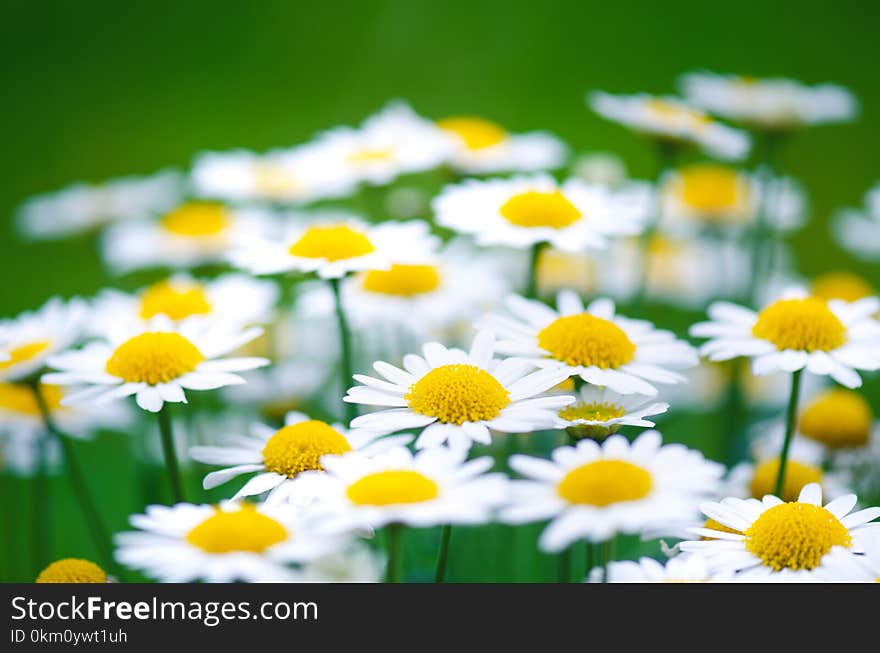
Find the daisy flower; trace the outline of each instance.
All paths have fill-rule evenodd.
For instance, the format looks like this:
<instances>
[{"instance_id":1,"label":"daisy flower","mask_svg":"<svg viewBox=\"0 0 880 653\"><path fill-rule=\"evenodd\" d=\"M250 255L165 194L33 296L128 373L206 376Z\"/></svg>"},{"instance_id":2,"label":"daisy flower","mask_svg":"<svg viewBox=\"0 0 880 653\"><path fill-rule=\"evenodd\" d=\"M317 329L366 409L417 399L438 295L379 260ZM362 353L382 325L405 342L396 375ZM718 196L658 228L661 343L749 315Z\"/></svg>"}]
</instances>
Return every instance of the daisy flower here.
<instances>
[{"instance_id":1,"label":"daisy flower","mask_svg":"<svg viewBox=\"0 0 880 653\"><path fill-rule=\"evenodd\" d=\"M810 294L826 300L834 299L852 302L869 297L880 296L877 290L871 283L859 275L849 271L835 271L816 276L810 283Z\"/></svg>"},{"instance_id":2,"label":"daisy flower","mask_svg":"<svg viewBox=\"0 0 880 653\"><path fill-rule=\"evenodd\" d=\"M707 502L701 506L702 512L726 529L720 530L709 528L693 528L692 533L711 539L681 542L680 549L705 558L714 571L737 572L739 579L750 581L769 580L814 580L823 562L823 557L835 548L853 555L862 553L864 544L880 532L880 523L873 522L880 514L880 508L869 508L851 513L857 501L856 495L844 495L823 506L821 487L817 484L809 484L802 489L797 501L786 502L773 495L766 495L762 500L727 498L719 502Z\"/></svg>"},{"instance_id":3,"label":"daisy flower","mask_svg":"<svg viewBox=\"0 0 880 653\"><path fill-rule=\"evenodd\" d=\"M840 211L836 214L832 223L832 231L837 241L848 251L860 258L869 261L877 260L880 256L880 184L876 184L865 196L864 207L859 209L847 208Z\"/></svg>"},{"instance_id":4,"label":"daisy flower","mask_svg":"<svg viewBox=\"0 0 880 653\"><path fill-rule=\"evenodd\" d=\"M288 566L293 563L303 563L331 553L342 545L340 538L319 534L294 511L271 505L230 502L224 502L217 506L181 503L171 506L152 505L147 507L145 513L132 516L129 522L138 530L116 534L116 559L123 564L161 582L279 582L296 580L297 576Z\"/></svg>"},{"instance_id":5,"label":"daisy flower","mask_svg":"<svg viewBox=\"0 0 880 653\"><path fill-rule=\"evenodd\" d=\"M839 388L831 388L812 398L801 411L798 421L798 433L830 451L851 450L860 450L868 446L875 428L872 409L865 397L855 391Z\"/></svg>"},{"instance_id":6,"label":"daisy flower","mask_svg":"<svg viewBox=\"0 0 880 653\"><path fill-rule=\"evenodd\" d=\"M27 237L33 239L53 239L62 238L97 228L108 223L144 217L172 209L180 200L183 194L184 178L178 171L164 170L146 177L122 177L98 184L80 183L73 184L59 191L36 196L26 201L18 210L17 219L19 230Z\"/></svg>"},{"instance_id":7,"label":"daisy flower","mask_svg":"<svg viewBox=\"0 0 880 653\"><path fill-rule=\"evenodd\" d=\"M408 444L412 438L408 436L378 439L377 434L362 430L349 430L338 424L331 425L319 420L313 420L303 413L291 412L285 416L284 425L280 430L258 423L252 424L249 436L230 436L219 446L198 446L190 449L190 457L205 464L229 466L224 469L210 473L203 479L203 488L210 489L225 483L240 475L258 472L234 495L234 499L261 494L268 491L273 491L307 471L322 471L321 458L325 455L342 455L356 450L367 457L391 447Z\"/></svg>"},{"instance_id":8,"label":"daisy flower","mask_svg":"<svg viewBox=\"0 0 880 653\"><path fill-rule=\"evenodd\" d=\"M596 299L585 308L577 293L562 290L558 296L556 311L542 303L517 296L509 296L505 304L513 317L490 316L479 324L493 331L499 336L498 351L546 369L564 370L568 376L578 376L587 383L608 388L622 394L638 393L651 396L658 394L654 383L681 383L684 377L666 368L692 368L698 361L696 353L690 345L676 338L671 332L656 329L647 321L630 319L615 314L615 304L609 299Z\"/></svg>"},{"instance_id":9,"label":"daisy flower","mask_svg":"<svg viewBox=\"0 0 880 653\"><path fill-rule=\"evenodd\" d=\"M386 559L384 555L361 543L355 543L343 550L306 563L301 570L300 582L313 583L377 583L381 582L385 573Z\"/></svg>"},{"instance_id":10,"label":"daisy flower","mask_svg":"<svg viewBox=\"0 0 880 653\"><path fill-rule=\"evenodd\" d=\"M862 555L856 556L849 554L846 550L835 548L822 559L822 563L816 570L815 574L816 578L825 582L835 582L876 583L880 582L880 539L874 538L864 545L864 551Z\"/></svg>"},{"instance_id":11,"label":"daisy flower","mask_svg":"<svg viewBox=\"0 0 880 653\"><path fill-rule=\"evenodd\" d=\"M426 450L414 454L404 447L396 447L370 458L355 454L343 456L326 456L321 461L326 473L304 475L300 482L305 492L320 498L314 505L316 523L321 530L333 533L369 528L377 529L390 524L415 526L421 528L439 525L488 523L493 509L506 500L507 482L502 474L485 472L493 465L490 457L482 457L465 462L467 452L443 447Z\"/></svg>"},{"instance_id":12,"label":"daisy flower","mask_svg":"<svg viewBox=\"0 0 880 653\"><path fill-rule=\"evenodd\" d=\"M608 566L608 582L613 583L697 583L724 582L730 579L730 574L713 573L703 558L696 556L678 555L663 563L648 557L642 557L637 561L622 561L610 562Z\"/></svg>"},{"instance_id":13,"label":"daisy flower","mask_svg":"<svg viewBox=\"0 0 880 653\"><path fill-rule=\"evenodd\" d=\"M789 289L780 298L758 312L726 302L716 302L709 307L710 321L696 324L691 329L691 336L710 339L700 351L712 361L727 360L741 356L752 358L752 372L759 376L777 371L794 372L805 369L815 375L829 375L840 384L852 388L860 386L862 381L856 370L880 370L880 324L871 318L880 308L880 299L870 298L849 303L838 300L827 301L809 295L801 289Z\"/></svg>"},{"instance_id":14,"label":"daisy flower","mask_svg":"<svg viewBox=\"0 0 880 653\"><path fill-rule=\"evenodd\" d=\"M546 552L560 552L577 540L604 541L619 533L636 534L691 518L700 500L715 491L723 471L722 465L705 459L701 453L678 444L663 445L660 433L648 430L630 443L622 435L612 435L600 444L587 438L574 445L554 449L551 460L514 454L509 461L511 468L529 480L512 481L512 501L501 511L502 519L512 525L548 519L553 519L539 538L539 547Z\"/></svg>"},{"instance_id":15,"label":"daisy flower","mask_svg":"<svg viewBox=\"0 0 880 653\"><path fill-rule=\"evenodd\" d=\"M566 379L567 372L557 369L548 369L532 372L533 366L518 360L494 359L495 339L491 332L482 331L477 334L469 351L446 347L436 342L423 345L423 356L409 354L403 358L404 370L379 360L372 366L382 379L359 374L353 376L361 385L350 388L344 400L351 403L384 407L380 410L358 417L352 421L351 426L385 433L424 428L416 442L416 448L431 448L446 442L456 448L469 449L473 442L491 444L490 429L506 433L526 433L545 428L552 428L557 418L556 411L574 400L571 396L538 396Z\"/></svg>"},{"instance_id":16,"label":"daisy flower","mask_svg":"<svg viewBox=\"0 0 880 653\"><path fill-rule=\"evenodd\" d=\"M643 195L619 194L601 186L589 186L578 180L571 179L560 185L549 175L516 176L510 179L472 180L446 187L432 203L437 223L458 232L474 235L479 245L502 245L523 249L542 243L548 243L560 250L578 252L588 249L601 249L607 246L609 237L638 234L642 229L648 204Z\"/></svg>"},{"instance_id":17,"label":"daisy flower","mask_svg":"<svg viewBox=\"0 0 880 653\"><path fill-rule=\"evenodd\" d=\"M619 431L622 426L655 427L655 423L644 419L649 416L665 413L669 407L668 403L654 401L650 398L638 394L622 395L606 387L584 385L576 393L576 402L559 410L557 428L564 429L575 440L586 438L600 440Z\"/></svg>"},{"instance_id":18,"label":"daisy flower","mask_svg":"<svg viewBox=\"0 0 880 653\"><path fill-rule=\"evenodd\" d=\"M87 387L62 398L61 405L98 404L134 395L139 407L150 412L159 412L165 402L186 402L185 390L207 390L245 382L236 372L253 369L270 363L266 358L224 358L225 354L232 352L261 334L263 330L256 327L243 330L226 325L188 321L176 325L163 314L138 329L124 328L108 336L108 340L90 343L80 350L69 351L52 357L48 364L59 372L42 375L43 383L54 385L74 385Z\"/></svg>"},{"instance_id":19,"label":"daisy flower","mask_svg":"<svg viewBox=\"0 0 880 653\"><path fill-rule=\"evenodd\" d=\"M450 163L455 170L470 174L483 174L496 172L549 170L560 167L566 159L568 148L562 141L550 133L539 131L513 135L496 123L479 117L467 116L454 116L437 121L437 126L450 137L454 145Z\"/></svg>"},{"instance_id":20,"label":"daisy flower","mask_svg":"<svg viewBox=\"0 0 880 653\"><path fill-rule=\"evenodd\" d=\"M618 187L625 183L629 177L625 162L616 154L609 152L596 152L582 155L576 158L572 166L572 175L591 185L599 185L613 188Z\"/></svg>"},{"instance_id":21,"label":"daisy flower","mask_svg":"<svg viewBox=\"0 0 880 653\"><path fill-rule=\"evenodd\" d=\"M659 140L696 144L708 153L722 159L743 159L750 150L749 134L714 121L705 114L682 101L671 97L656 97L645 94L627 95L615 95L597 91L588 95L587 101L590 107L601 116Z\"/></svg>"},{"instance_id":22,"label":"daisy flower","mask_svg":"<svg viewBox=\"0 0 880 653\"><path fill-rule=\"evenodd\" d=\"M48 583L94 583L101 584L112 582L105 571L96 564L88 560L76 558L66 558L55 561L43 569L34 581L39 584Z\"/></svg>"},{"instance_id":23,"label":"daisy flower","mask_svg":"<svg viewBox=\"0 0 880 653\"><path fill-rule=\"evenodd\" d=\"M803 488L811 483L819 485L827 498L836 498L852 491L840 480L842 475L822 470L821 461L809 454L803 455L803 447L795 446L796 440L786 463L786 471L780 497L786 501L796 501ZM759 458L757 462L741 462L731 469L720 494L724 496L760 499L766 495L775 493L775 485L779 470L779 457Z\"/></svg>"},{"instance_id":24,"label":"daisy flower","mask_svg":"<svg viewBox=\"0 0 880 653\"><path fill-rule=\"evenodd\" d=\"M840 86L832 84L809 86L798 81L784 78L759 79L735 75L721 75L709 72L695 72L683 76L681 83L683 93L689 102L715 115L759 129L773 131L784 131L817 124L850 121L857 115L858 102L851 92Z\"/></svg>"}]
</instances>

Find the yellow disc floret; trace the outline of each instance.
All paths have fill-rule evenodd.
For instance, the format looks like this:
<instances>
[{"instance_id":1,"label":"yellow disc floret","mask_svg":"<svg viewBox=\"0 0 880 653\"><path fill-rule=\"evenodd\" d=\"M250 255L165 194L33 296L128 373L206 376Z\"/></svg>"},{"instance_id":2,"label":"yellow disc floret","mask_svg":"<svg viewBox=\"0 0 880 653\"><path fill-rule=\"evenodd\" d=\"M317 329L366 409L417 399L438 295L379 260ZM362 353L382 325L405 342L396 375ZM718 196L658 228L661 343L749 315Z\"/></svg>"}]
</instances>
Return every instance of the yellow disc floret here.
<instances>
[{"instance_id":1,"label":"yellow disc floret","mask_svg":"<svg viewBox=\"0 0 880 653\"><path fill-rule=\"evenodd\" d=\"M589 403L579 402L568 406L559 411L559 416L563 419L570 421L578 420L595 421L603 422L622 417L626 414L625 409L618 405L604 402L593 402Z\"/></svg>"},{"instance_id":2,"label":"yellow disc floret","mask_svg":"<svg viewBox=\"0 0 880 653\"><path fill-rule=\"evenodd\" d=\"M416 471L410 470L390 470L367 475L356 481L347 488L346 493L351 502L358 505L383 506L418 503L436 499L439 495L439 487L435 481Z\"/></svg>"},{"instance_id":3,"label":"yellow disc floret","mask_svg":"<svg viewBox=\"0 0 880 653\"><path fill-rule=\"evenodd\" d=\"M746 549L762 560L762 564L778 571L784 569L799 570L803 569L810 570L819 565L821 559L834 546L851 547L851 537L849 531L831 512L820 506L799 502L791 502L777 505L764 511L744 533Z\"/></svg>"},{"instance_id":4,"label":"yellow disc floret","mask_svg":"<svg viewBox=\"0 0 880 653\"><path fill-rule=\"evenodd\" d=\"M501 126L491 121L482 118L462 116L443 119L436 122L439 128L460 138L468 150L479 150L491 147L507 140L508 134Z\"/></svg>"},{"instance_id":5,"label":"yellow disc floret","mask_svg":"<svg viewBox=\"0 0 880 653\"><path fill-rule=\"evenodd\" d=\"M863 278L853 273L847 272L833 272L817 277L811 284L812 295L826 300L837 299L851 302L876 295L877 291Z\"/></svg>"},{"instance_id":6,"label":"yellow disc floret","mask_svg":"<svg viewBox=\"0 0 880 653\"><path fill-rule=\"evenodd\" d=\"M12 383L0 383L0 411L6 411L33 416L41 416L40 410L33 392L27 385ZM49 411L54 412L61 409L60 402L63 396L63 391L59 386L47 385L41 385L41 393Z\"/></svg>"},{"instance_id":7,"label":"yellow disc floret","mask_svg":"<svg viewBox=\"0 0 880 653\"><path fill-rule=\"evenodd\" d=\"M761 310L752 331L753 336L769 341L779 350L830 351L844 345L847 339L846 328L836 315L830 310L824 300L813 297L780 300Z\"/></svg>"},{"instance_id":8,"label":"yellow disc floret","mask_svg":"<svg viewBox=\"0 0 880 653\"><path fill-rule=\"evenodd\" d=\"M812 483L821 483L822 477L822 470L818 467L793 460L787 460L783 485L780 498L786 501L795 501L798 497L802 488L806 485ZM779 458L772 458L756 465L749 485L750 497L760 499L769 494L775 494L776 479L779 471Z\"/></svg>"},{"instance_id":9,"label":"yellow disc floret","mask_svg":"<svg viewBox=\"0 0 880 653\"><path fill-rule=\"evenodd\" d=\"M629 462L620 460L598 460L578 467L568 472L556 488L559 496L572 503L603 507L616 503L640 500L650 493L653 483L650 472L639 466Z\"/></svg>"},{"instance_id":10,"label":"yellow disc floret","mask_svg":"<svg viewBox=\"0 0 880 653\"><path fill-rule=\"evenodd\" d=\"M110 374L121 378L127 383L146 383L152 385L168 382L194 370L205 358L194 344L182 335L172 332L147 332L135 336L118 346L106 363L106 371Z\"/></svg>"},{"instance_id":11,"label":"yellow disc floret","mask_svg":"<svg viewBox=\"0 0 880 653\"><path fill-rule=\"evenodd\" d=\"M364 290L382 294L409 297L431 292L437 289L442 281L438 268L432 265L421 265L393 264L389 270L373 270L364 274L362 284Z\"/></svg>"},{"instance_id":12,"label":"yellow disc floret","mask_svg":"<svg viewBox=\"0 0 880 653\"><path fill-rule=\"evenodd\" d=\"M289 535L285 527L274 519L257 511L256 507L251 504L244 504L238 509L227 511L218 509L209 517L200 523L187 533L186 540L191 544L206 552L216 554L235 552L248 552L259 553L287 539Z\"/></svg>"},{"instance_id":13,"label":"yellow disc floret","mask_svg":"<svg viewBox=\"0 0 880 653\"><path fill-rule=\"evenodd\" d=\"M625 332L611 321L585 313L558 318L538 333L538 346L549 352L553 358L573 366L595 366L604 369L615 369L632 361L637 349Z\"/></svg>"},{"instance_id":14,"label":"yellow disc floret","mask_svg":"<svg viewBox=\"0 0 880 653\"><path fill-rule=\"evenodd\" d=\"M466 422L475 422L494 419L510 402L510 394L492 374L476 366L467 364L451 364L434 368L410 387L405 399L414 412L437 418L441 422L459 424Z\"/></svg>"},{"instance_id":15,"label":"yellow disc floret","mask_svg":"<svg viewBox=\"0 0 880 653\"><path fill-rule=\"evenodd\" d=\"M52 563L42 570L35 583L107 583L107 573L97 565L85 559L71 558L65 558Z\"/></svg>"},{"instance_id":16,"label":"yellow disc floret","mask_svg":"<svg viewBox=\"0 0 880 653\"><path fill-rule=\"evenodd\" d=\"M190 202L179 207L163 216L161 222L164 229L171 234L178 236L197 238L206 237L215 237L223 234L229 226L229 215L227 209L219 204L207 202Z\"/></svg>"},{"instance_id":17,"label":"yellow disc floret","mask_svg":"<svg viewBox=\"0 0 880 653\"><path fill-rule=\"evenodd\" d=\"M331 262L363 256L375 252L375 247L364 233L348 225L326 225L309 227L289 249L290 254L297 257L317 259L321 258Z\"/></svg>"},{"instance_id":18,"label":"yellow disc floret","mask_svg":"<svg viewBox=\"0 0 880 653\"><path fill-rule=\"evenodd\" d=\"M140 318L149 319L159 314L163 314L176 321L195 315L207 314L211 312L211 306L204 288L200 284L175 282L164 280L152 285L143 292L140 299Z\"/></svg>"},{"instance_id":19,"label":"yellow disc floret","mask_svg":"<svg viewBox=\"0 0 880 653\"><path fill-rule=\"evenodd\" d=\"M708 218L729 214L743 205L747 187L741 175L735 169L718 165L695 165L679 171L677 182L678 195L681 202L694 211Z\"/></svg>"},{"instance_id":20,"label":"yellow disc floret","mask_svg":"<svg viewBox=\"0 0 880 653\"><path fill-rule=\"evenodd\" d=\"M324 422L316 420L308 420L294 424L284 426L269 439L262 451L263 462L267 470L292 478L304 471L323 469L320 463L321 456L331 454L340 455L351 451L351 447L346 439L334 429Z\"/></svg>"},{"instance_id":21,"label":"yellow disc floret","mask_svg":"<svg viewBox=\"0 0 880 653\"><path fill-rule=\"evenodd\" d=\"M16 365L30 361L49 348L51 343L46 340L39 340L21 344L6 351L7 357L5 360L0 360L0 371L8 369Z\"/></svg>"},{"instance_id":22,"label":"yellow disc floret","mask_svg":"<svg viewBox=\"0 0 880 653\"><path fill-rule=\"evenodd\" d=\"M840 389L832 389L820 395L809 404L800 415L799 428L800 433L831 448L861 447L867 444L870 437L873 419L871 407L862 395L850 390Z\"/></svg>"},{"instance_id":23,"label":"yellow disc floret","mask_svg":"<svg viewBox=\"0 0 880 653\"><path fill-rule=\"evenodd\" d=\"M583 217L579 210L558 190L551 191L528 191L510 197L500 208L501 215L512 224L522 227L531 228L546 227L558 229L570 226Z\"/></svg>"}]
</instances>

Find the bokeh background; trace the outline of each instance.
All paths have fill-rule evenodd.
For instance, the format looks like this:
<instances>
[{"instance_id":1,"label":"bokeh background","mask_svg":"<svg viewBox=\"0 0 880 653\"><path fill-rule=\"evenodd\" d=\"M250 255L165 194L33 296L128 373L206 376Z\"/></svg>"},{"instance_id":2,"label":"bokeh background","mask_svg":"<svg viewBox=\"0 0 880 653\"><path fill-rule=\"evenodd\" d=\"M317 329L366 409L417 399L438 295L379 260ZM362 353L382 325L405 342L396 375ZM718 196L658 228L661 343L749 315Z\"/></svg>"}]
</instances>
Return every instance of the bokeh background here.
<instances>
[{"instance_id":1,"label":"bokeh background","mask_svg":"<svg viewBox=\"0 0 880 653\"><path fill-rule=\"evenodd\" d=\"M653 170L652 152L635 136L587 110L583 96L587 90L672 92L679 73L699 68L758 76L784 75L810 82L834 81L852 89L862 102L861 118L854 124L816 128L796 137L782 153L781 168L804 181L810 196L812 220L793 240L801 269L807 276L832 269L853 268L880 286L877 270L855 264L829 238L826 221L835 207L858 204L864 191L880 177L880 82L877 75L879 2L802 0L798 2L684 0L679 2L560 0L529 1L507 0L382 0L309 2L289 0L186 2L47 2L4 0L0 15L0 58L4 91L0 109L4 168L0 180L0 317L36 307L51 295L92 294L105 282L92 238L26 245L16 235L12 219L16 206L29 195L55 189L76 180L97 181L120 175L148 173L167 166L185 167L198 150L243 147L258 150L304 142L316 131L338 124L354 124L395 96L408 99L419 113L433 118L462 113L486 116L515 131L546 127L568 141L577 152L610 151L621 155L635 176L649 176ZM125 479L135 472L118 437L79 447L113 529L123 529L126 515L139 507ZM54 554L90 556L92 548L62 478L53 481ZM27 485L6 481L2 502L8 524L24 526L30 522ZM24 538L5 538L4 578L31 581ZM474 537L475 560L468 576L491 578L504 564L489 543ZM552 577L550 559L536 563ZM464 573L453 558L450 574ZM876 382L871 397L877 408Z\"/></svg>"}]
</instances>

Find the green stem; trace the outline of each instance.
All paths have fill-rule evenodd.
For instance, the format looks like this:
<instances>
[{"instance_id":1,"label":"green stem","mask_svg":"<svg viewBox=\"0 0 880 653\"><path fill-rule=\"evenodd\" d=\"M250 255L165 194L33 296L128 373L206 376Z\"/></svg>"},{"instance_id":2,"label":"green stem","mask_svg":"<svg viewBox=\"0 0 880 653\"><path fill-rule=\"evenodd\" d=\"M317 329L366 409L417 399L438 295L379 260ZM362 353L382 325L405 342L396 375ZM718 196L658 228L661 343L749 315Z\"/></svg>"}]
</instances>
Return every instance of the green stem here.
<instances>
[{"instance_id":1,"label":"green stem","mask_svg":"<svg viewBox=\"0 0 880 653\"><path fill-rule=\"evenodd\" d=\"M388 544L388 556L386 582L391 583L400 583L401 543L402 525L396 524L389 524L386 529Z\"/></svg>"},{"instance_id":2,"label":"green stem","mask_svg":"<svg viewBox=\"0 0 880 653\"><path fill-rule=\"evenodd\" d=\"M179 466L177 458L172 425L168 405L166 402L157 414L164 459L166 466L172 491L172 495L175 503L180 503L184 502L184 496L183 492Z\"/></svg>"},{"instance_id":3,"label":"green stem","mask_svg":"<svg viewBox=\"0 0 880 653\"><path fill-rule=\"evenodd\" d=\"M50 562L49 555L49 542L50 538L49 527L52 522L48 497L49 469L49 439L41 434L36 443L36 474L33 480L32 529L31 535L32 537L34 577Z\"/></svg>"},{"instance_id":4,"label":"green stem","mask_svg":"<svg viewBox=\"0 0 880 653\"><path fill-rule=\"evenodd\" d=\"M608 584L609 580L610 563L614 561L615 556L614 545L616 536L611 536L609 539L601 543L598 548L598 566L603 567L603 571L602 582Z\"/></svg>"},{"instance_id":5,"label":"green stem","mask_svg":"<svg viewBox=\"0 0 880 653\"><path fill-rule=\"evenodd\" d=\"M783 498L782 494L783 490L790 445L795 428L801 380L803 369L793 372L792 377L791 391L786 413L786 418L785 433L782 448L779 459L779 466L776 480L775 491L775 495L780 498Z\"/></svg>"},{"instance_id":6,"label":"green stem","mask_svg":"<svg viewBox=\"0 0 880 653\"><path fill-rule=\"evenodd\" d=\"M558 579L558 583L569 583L571 578L571 567L572 563L571 556L571 547L565 549L559 554Z\"/></svg>"},{"instance_id":7,"label":"green stem","mask_svg":"<svg viewBox=\"0 0 880 653\"><path fill-rule=\"evenodd\" d=\"M595 563L594 559L595 557L595 546L591 541L587 540L585 543L585 577L588 581L590 573Z\"/></svg>"},{"instance_id":8,"label":"green stem","mask_svg":"<svg viewBox=\"0 0 880 653\"><path fill-rule=\"evenodd\" d=\"M726 435L724 446L731 464L741 459L740 450L741 446L742 424L745 414L746 403L743 393L743 377L746 372L742 365L740 359L734 359L727 364L730 374L725 402L725 423L724 428Z\"/></svg>"},{"instance_id":9,"label":"green stem","mask_svg":"<svg viewBox=\"0 0 880 653\"><path fill-rule=\"evenodd\" d=\"M340 341L341 359L341 376L342 386L341 391L344 396L352 382L352 354L350 333L342 302L340 284L340 278L329 279L334 298L334 302ZM347 424L357 416L357 408L355 404L343 401L343 416Z\"/></svg>"},{"instance_id":10,"label":"green stem","mask_svg":"<svg viewBox=\"0 0 880 653\"><path fill-rule=\"evenodd\" d=\"M445 577L448 559L450 539L452 530L451 525L443 525L441 531L441 538L438 552L434 578L434 583L444 583Z\"/></svg>"},{"instance_id":11,"label":"green stem","mask_svg":"<svg viewBox=\"0 0 880 653\"><path fill-rule=\"evenodd\" d=\"M538 266L540 255L546 244L540 242L533 244L530 250L528 275L527 279L527 283L525 291L525 296L530 299L537 299L537 284Z\"/></svg>"}]
</instances>

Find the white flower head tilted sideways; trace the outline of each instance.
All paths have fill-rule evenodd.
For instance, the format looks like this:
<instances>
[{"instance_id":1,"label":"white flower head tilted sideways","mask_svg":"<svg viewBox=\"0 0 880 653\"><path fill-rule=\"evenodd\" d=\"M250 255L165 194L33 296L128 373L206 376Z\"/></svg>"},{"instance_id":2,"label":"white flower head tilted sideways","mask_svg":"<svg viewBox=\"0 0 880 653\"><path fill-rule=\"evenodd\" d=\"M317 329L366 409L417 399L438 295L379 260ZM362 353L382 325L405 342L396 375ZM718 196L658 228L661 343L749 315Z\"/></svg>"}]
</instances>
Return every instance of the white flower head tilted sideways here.
<instances>
[{"instance_id":1,"label":"white flower head tilted sideways","mask_svg":"<svg viewBox=\"0 0 880 653\"><path fill-rule=\"evenodd\" d=\"M352 421L352 426L386 433L424 428L416 443L416 448L429 448L448 442L451 447L469 449L473 442L491 443L490 430L508 433L526 433L543 428L552 428L557 419L557 411L574 400L571 396L538 396L568 378L567 371L556 369L534 370L533 366L521 360L494 358L495 341L491 331L481 331L476 336L469 352L433 343L424 344L422 356L408 354L403 358L404 370L381 361L374 363L374 368L384 379L360 375L353 376L361 385L350 388L345 398L347 402L384 407L379 411L363 415Z\"/></svg>"},{"instance_id":2,"label":"white flower head tilted sideways","mask_svg":"<svg viewBox=\"0 0 880 653\"><path fill-rule=\"evenodd\" d=\"M549 369L565 369L570 376L577 375L586 382L598 386L605 386L621 394L639 393L651 396L658 394L654 383L672 384L683 382L685 377L666 368L690 368L698 363L696 351L686 342L676 339L672 332L657 329L648 321L631 319L616 315L614 303L608 299L597 299L585 307L576 293L566 290L559 292L556 311L542 303L513 295L507 299L506 304L513 317L490 315L479 325L495 332L499 338L497 349L502 353L524 359L537 366Z\"/></svg>"},{"instance_id":3,"label":"white flower head tilted sideways","mask_svg":"<svg viewBox=\"0 0 880 653\"><path fill-rule=\"evenodd\" d=\"M473 235L479 245L501 245L523 249L539 243L549 243L559 250L580 252L589 249L604 249L612 237L639 234L643 229L646 203L637 201L633 193L619 194L602 186L590 186L577 179L570 179L561 185L548 175L517 176L511 179L471 180L447 187L432 201L437 223L460 233Z\"/></svg>"},{"instance_id":4,"label":"white flower head tilted sideways","mask_svg":"<svg viewBox=\"0 0 880 653\"><path fill-rule=\"evenodd\" d=\"M585 384L576 393L576 402L561 409L558 414L557 428L565 429L572 438L577 439L588 437L599 440L617 432L622 426L631 426L652 428L656 424L644 418L654 415L665 413L669 407L669 403L653 401L653 398L638 394L623 395L608 388Z\"/></svg>"},{"instance_id":5,"label":"white flower head tilted sideways","mask_svg":"<svg viewBox=\"0 0 880 653\"><path fill-rule=\"evenodd\" d=\"M132 516L130 524L139 530L117 534L115 558L122 564L160 581L180 583L202 580L208 582L280 582L297 580L297 575L288 565L309 562L338 550L346 543L343 538L319 533L297 512L281 506L232 502L224 502L217 506L180 503L170 507L158 505L147 506L146 513Z\"/></svg>"},{"instance_id":6,"label":"white flower head tilted sideways","mask_svg":"<svg viewBox=\"0 0 880 653\"><path fill-rule=\"evenodd\" d=\"M322 471L321 458L325 455L343 455L354 450L368 456L395 446L407 445L412 438L408 436L381 438L370 431L346 429L338 424L331 425L301 413L291 412L286 415L284 427L277 429L258 423L253 424L249 436L239 435L221 439L222 444L215 446L198 446L190 449L192 459L206 464L227 466L227 468L207 474L202 482L205 489L216 487L240 475L256 473L232 498L258 495L268 491L273 492L308 471Z\"/></svg>"},{"instance_id":7,"label":"white flower head tilted sideways","mask_svg":"<svg viewBox=\"0 0 880 653\"><path fill-rule=\"evenodd\" d=\"M601 445L590 439L581 440L576 446L565 446L553 450L552 460L520 455L512 456L509 462L513 470L529 479L512 481L511 501L502 511L502 520L514 524L553 519L540 537L539 546L545 552L559 552L580 539L600 543L619 533L638 534L672 523L692 519L700 502L715 492L724 470L722 465L705 459L701 453L678 444L664 445L658 431L647 431L630 444L622 435L611 435Z\"/></svg>"},{"instance_id":8,"label":"white flower head tilted sideways","mask_svg":"<svg viewBox=\"0 0 880 653\"><path fill-rule=\"evenodd\" d=\"M696 324L691 329L691 335L710 339L702 348L701 353L713 361L722 361L742 356L752 358L752 372L759 376L779 371L792 372L804 369L816 375L830 375L835 381L849 388L860 387L862 380L856 370L880 370L880 324L873 317L880 308L880 299L868 298L849 303L841 300L826 300L811 296L805 290L794 288L785 292L779 300L771 303L757 313L747 308L725 302L718 302L708 307L711 321Z\"/></svg>"},{"instance_id":9,"label":"white flower head tilted sideways","mask_svg":"<svg viewBox=\"0 0 880 653\"><path fill-rule=\"evenodd\" d=\"M246 382L237 373L269 364L268 359L252 357L223 357L261 335L262 329L257 327L242 329L238 326L187 321L176 325L162 314L138 329L121 328L119 332L109 335L107 340L89 343L81 349L66 352L50 358L49 365L59 371L43 375L42 382L54 385L88 386L64 397L61 405L98 404L134 395L139 407L150 412L158 412L165 402L186 402L185 390L208 390Z\"/></svg>"},{"instance_id":10,"label":"white flower head tilted sideways","mask_svg":"<svg viewBox=\"0 0 880 653\"><path fill-rule=\"evenodd\" d=\"M729 498L703 504L700 510L722 528L691 528L692 532L702 539L680 543L681 551L705 557L713 570L735 572L744 580L757 581L813 580L823 564L823 558L834 550L852 556L861 554L866 543L880 535L880 523L874 521L880 514L880 508L874 507L852 512L858 498L852 494L842 496L822 506L822 488L817 484L809 484L802 489L797 501L785 502L773 495L765 495L762 500Z\"/></svg>"},{"instance_id":11,"label":"white flower head tilted sideways","mask_svg":"<svg viewBox=\"0 0 880 653\"><path fill-rule=\"evenodd\" d=\"M860 258L869 261L880 260L880 183L876 183L865 195L863 206L859 208L845 208L838 211L832 224L833 233L839 243L848 251Z\"/></svg>"}]
</instances>

